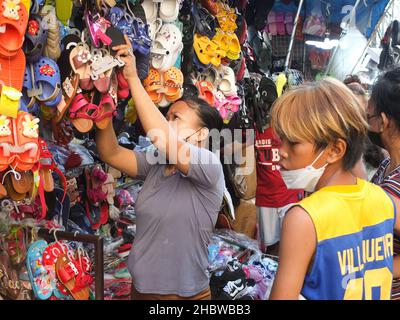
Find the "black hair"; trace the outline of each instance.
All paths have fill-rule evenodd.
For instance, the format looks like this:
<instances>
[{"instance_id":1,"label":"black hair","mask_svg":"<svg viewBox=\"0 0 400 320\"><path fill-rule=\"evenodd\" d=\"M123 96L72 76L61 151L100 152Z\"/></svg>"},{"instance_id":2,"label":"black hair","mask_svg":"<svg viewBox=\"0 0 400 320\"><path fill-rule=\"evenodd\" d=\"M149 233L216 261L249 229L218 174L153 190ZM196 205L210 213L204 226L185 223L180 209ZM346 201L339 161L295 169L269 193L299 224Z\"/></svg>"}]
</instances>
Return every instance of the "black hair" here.
<instances>
[{"instance_id":1,"label":"black hair","mask_svg":"<svg viewBox=\"0 0 400 320\"><path fill-rule=\"evenodd\" d=\"M363 156L364 160L374 168L378 168L381 163L385 158L385 155L382 149L378 146L374 144L368 139L367 138L366 147L366 148Z\"/></svg>"},{"instance_id":2,"label":"black hair","mask_svg":"<svg viewBox=\"0 0 400 320\"><path fill-rule=\"evenodd\" d=\"M189 97L184 97L180 100L186 103L191 108L195 109L200 121L200 125L207 128L211 130L215 129L221 131L223 126L223 121L217 109L210 106L207 102L202 99L195 96L191 96Z\"/></svg>"},{"instance_id":3,"label":"black hair","mask_svg":"<svg viewBox=\"0 0 400 320\"><path fill-rule=\"evenodd\" d=\"M388 71L381 75L375 83L372 90L371 99L371 103L375 106L376 110L376 114L384 113L395 121L397 128L400 128L400 67L395 68L395 69Z\"/></svg>"}]
</instances>

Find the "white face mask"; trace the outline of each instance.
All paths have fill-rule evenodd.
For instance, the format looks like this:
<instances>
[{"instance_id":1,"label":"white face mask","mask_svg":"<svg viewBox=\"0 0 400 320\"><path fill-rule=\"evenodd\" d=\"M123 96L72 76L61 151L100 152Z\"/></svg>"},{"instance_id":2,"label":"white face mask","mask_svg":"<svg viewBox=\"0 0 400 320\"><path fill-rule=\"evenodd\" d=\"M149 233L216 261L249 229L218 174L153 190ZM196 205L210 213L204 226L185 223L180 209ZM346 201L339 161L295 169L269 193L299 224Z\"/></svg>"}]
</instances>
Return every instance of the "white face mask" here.
<instances>
[{"instance_id":1,"label":"white face mask","mask_svg":"<svg viewBox=\"0 0 400 320\"><path fill-rule=\"evenodd\" d=\"M314 168L313 165L320 157L325 150L323 150L311 164L307 167L295 170L289 170L285 171L285 170L281 171L281 175L288 189L302 189L308 192L314 192L317 184L319 180L323 174L325 169L328 164L326 164L322 167L318 169Z\"/></svg>"}]
</instances>

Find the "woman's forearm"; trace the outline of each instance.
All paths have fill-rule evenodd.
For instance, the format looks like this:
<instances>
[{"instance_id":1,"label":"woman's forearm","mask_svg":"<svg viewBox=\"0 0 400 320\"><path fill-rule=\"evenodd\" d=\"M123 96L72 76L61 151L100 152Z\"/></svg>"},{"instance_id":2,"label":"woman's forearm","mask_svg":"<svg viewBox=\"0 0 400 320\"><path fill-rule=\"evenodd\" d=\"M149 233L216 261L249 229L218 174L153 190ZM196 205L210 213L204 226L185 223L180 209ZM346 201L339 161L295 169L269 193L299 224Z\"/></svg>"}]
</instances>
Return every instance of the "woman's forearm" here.
<instances>
[{"instance_id":1,"label":"woman's forearm","mask_svg":"<svg viewBox=\"0 0 400 320\"><path fill-rule=\"evenodd\" d=\"M118 141L115 134L113 127L112 122L110 122L106 129L100 130L96 130L96 144L99 155L102 160L103 161L107 163L111 156L112 156L116 154L119 147Z\"/></svg>"},{"instance_id":2,"label":"woman's forearm","mask_svg":"<svg viewBox=\"0 0 400 320\"><path fill-rule=\"evenodd\" d=\"M174 130L169 125L166 119L161 113L148 95L146 91L143 87L139 78L137 77L133 77L128 79L132 97L133 98L138 115L144 130L151 140L154 145L162 152L168 156L171 151L175 154L177 150L171 149L174 145L168 142L172 141L178 141L178 137Z\"/></svg>"}]
</instances>

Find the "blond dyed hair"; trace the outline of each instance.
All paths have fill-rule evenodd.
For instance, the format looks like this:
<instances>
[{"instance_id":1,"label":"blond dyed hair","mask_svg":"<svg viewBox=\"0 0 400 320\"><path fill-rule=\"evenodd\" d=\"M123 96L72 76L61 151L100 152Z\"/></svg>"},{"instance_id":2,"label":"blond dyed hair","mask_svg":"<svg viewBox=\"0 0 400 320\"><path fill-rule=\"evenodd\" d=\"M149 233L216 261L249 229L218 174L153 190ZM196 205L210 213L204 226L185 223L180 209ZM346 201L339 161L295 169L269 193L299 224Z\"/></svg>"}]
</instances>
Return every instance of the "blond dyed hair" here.
<instances>
[{"instance_id":1,"label":"blond dyed hair","mask_svg":"<svg viewBox=\"0 0 400 320\"><path fill-rule=\"evenodd\" d=\"M343 167L353 167L361 157L363 150L368 127L363 110L360 106L358 100L347 86L335 79L327 77L315 82L305 83L283 94L274 104L271 113L271 126L281 139L285 139L290 142L309 142L315 144L319 150L340 138L346 141L347 145L346 153L344 159L344 163L349 163ZM353 158L357 158L355 162Z\"/></svg>"}]
</instances>

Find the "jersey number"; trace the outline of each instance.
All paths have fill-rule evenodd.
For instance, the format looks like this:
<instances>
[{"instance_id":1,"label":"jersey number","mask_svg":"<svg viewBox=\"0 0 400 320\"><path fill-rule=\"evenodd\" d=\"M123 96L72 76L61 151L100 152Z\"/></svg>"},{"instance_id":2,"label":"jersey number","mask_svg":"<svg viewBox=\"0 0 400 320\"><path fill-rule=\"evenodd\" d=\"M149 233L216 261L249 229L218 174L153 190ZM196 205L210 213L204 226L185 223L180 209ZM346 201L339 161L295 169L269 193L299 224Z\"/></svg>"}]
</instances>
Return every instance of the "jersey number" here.
<instances>
[{"instance_id":1,"label":"jersey number","mask_svg":"<svg viewBox=\"0 0 400 320\"><path fill-rule=\"evenodd\" d=\"M364 278L360 278L352 279L348 282L344 296L344 300L361 300L363 297L363 291L365 294L365 300L372 300L372 287L380 287L380 299L390 299L391 292L392 278L392 274L386 266L385 268L371 270L367 270L364 275Z\"/></svg>"}]
</instances>

